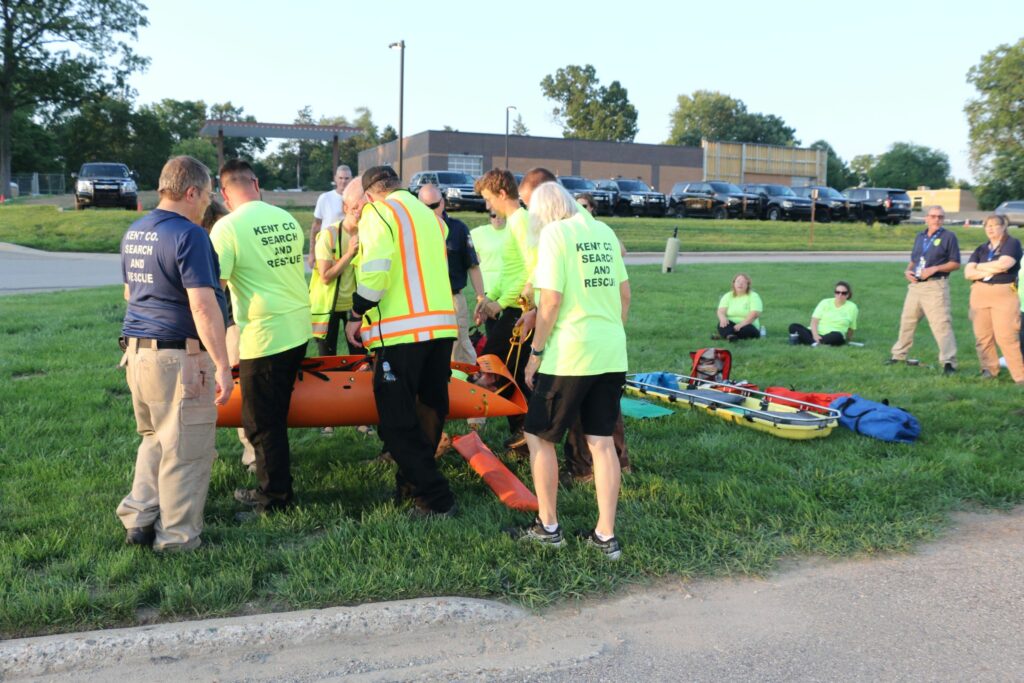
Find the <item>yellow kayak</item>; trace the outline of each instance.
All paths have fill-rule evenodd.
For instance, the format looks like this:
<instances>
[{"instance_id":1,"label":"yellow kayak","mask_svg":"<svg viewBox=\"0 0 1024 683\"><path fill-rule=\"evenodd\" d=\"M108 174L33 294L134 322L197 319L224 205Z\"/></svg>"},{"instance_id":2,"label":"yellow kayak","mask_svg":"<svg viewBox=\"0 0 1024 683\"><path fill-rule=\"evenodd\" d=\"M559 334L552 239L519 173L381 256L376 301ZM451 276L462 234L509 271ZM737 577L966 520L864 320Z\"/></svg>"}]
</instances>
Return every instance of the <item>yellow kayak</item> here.
<instances>
[{"instance_id":1,"label":"yellow kayak","mask_svg":"<svg viewBox=\"0 0 1024 683\"><path fill-rule=\"evenodd\" d=\"M812 405L791 406L793 400L738 385L698 379L682 375L675 375L677 385L683 388L669 388L639 381L635 375L627 378L626 391L634 395L661 400L673 404L702 409L715 416L742 426L786 439L801 440L827 437L838 424L839 411Z\"/></svg>"}]
</instances>

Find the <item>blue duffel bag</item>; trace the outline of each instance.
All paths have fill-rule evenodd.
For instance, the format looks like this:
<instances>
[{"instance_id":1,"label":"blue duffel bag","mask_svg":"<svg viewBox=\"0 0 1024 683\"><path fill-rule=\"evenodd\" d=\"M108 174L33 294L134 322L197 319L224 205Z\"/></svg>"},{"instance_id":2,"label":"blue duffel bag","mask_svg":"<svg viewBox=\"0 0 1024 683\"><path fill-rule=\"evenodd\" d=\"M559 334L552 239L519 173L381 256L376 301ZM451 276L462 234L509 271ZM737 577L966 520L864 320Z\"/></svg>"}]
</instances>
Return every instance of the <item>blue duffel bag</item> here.
<instances>
[{"instance_id":1,"label":"blue duffel bag","mask_svg":"<svg viewBox=\"0 0 1024 683\"><path fill-rule=\"evenodd\" d=\"M903 409L890 406L887 401L880 403L855 395L837 398L828 406L841 412L839 420L841 425L857 433L884 441L904 443L913 443L920 435L921 429L919 421L912 415Z\"/></svg>"}]
</instances>

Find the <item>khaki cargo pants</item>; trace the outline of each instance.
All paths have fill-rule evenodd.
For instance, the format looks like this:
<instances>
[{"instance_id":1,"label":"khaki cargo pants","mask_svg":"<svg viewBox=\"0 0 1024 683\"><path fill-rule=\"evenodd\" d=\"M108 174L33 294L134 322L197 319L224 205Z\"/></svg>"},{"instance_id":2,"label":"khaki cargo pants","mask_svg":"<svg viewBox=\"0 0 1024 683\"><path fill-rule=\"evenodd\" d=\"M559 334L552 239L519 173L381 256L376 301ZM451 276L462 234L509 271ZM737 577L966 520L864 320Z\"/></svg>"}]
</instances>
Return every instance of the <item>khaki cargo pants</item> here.
<instances>
[{"instance_id":1,"label":"khaki cargo pants","mask_svg":"<svg viewBox=\"0 0 1024 683\"><path fill-rule=\"evenodd\" d=\"M976 343L976 350L981 368L988 371L994 377L1000 373L999 356L996 350L996 343L1002 352L1011 375L1015 382L1024 384L1024 366L1019 341L1020 322L1019 299L1017 293L1011 284L989 284L982 282L975 282L971 287L969 316L972 322Z\"/></svg>"},{"instance_id":2,"label":"khaki cargo pants","mask_svg":"<svg viewBox=\"0 0 1024 683\"><path fill-rule=\"evenodd\" d=\"M215 452L216 419L214 366L208 354L198 349L198 341L190 350L139 348L136 339L130 339L127 354L127 381L131 392L138 433L143 437L138 449L132 488L117 508L117 514L126 529L154 525L156 534L153 550L188 550L200 545L204 510Z\"/></svg>"},{"instance_id":3,"label":"khaki cargo pants","mask_svg":"<svg viewBox=\"0 0 1024 683\"><path fill-rule=\"evenodd\" d=\"M453 295L453 299L458 326L458 336L453 348L452 361L475 365L477 358L475 350L469 336L470 314L464 294L460 292Z\"/></svg>"},{"instance_id":4,"label":"khaki cargo pants","mask_svg":"<svg viewBox=\"0 0 1024 683\"><path fill-rule=\"evenodd\" d=\"M939 365L951 364L955 368L957 364L957 347L952 325L950 292L948 278L936 278L921 282L909 283L900 321L899 336L891 351L891 358L902 361L906 360L908 352L913 344L916 327L922 316L926 317L939 349Z\"/></svg>"}]
</instances>

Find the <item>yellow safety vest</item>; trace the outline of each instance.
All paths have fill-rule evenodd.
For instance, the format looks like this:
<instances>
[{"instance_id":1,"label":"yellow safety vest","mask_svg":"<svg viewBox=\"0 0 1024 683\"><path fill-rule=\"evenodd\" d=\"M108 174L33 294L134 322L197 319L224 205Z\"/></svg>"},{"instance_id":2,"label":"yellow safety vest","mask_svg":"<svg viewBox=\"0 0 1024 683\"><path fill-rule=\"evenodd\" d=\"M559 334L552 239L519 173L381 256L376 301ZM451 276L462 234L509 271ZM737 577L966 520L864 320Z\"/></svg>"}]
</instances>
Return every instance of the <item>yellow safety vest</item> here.
<instances>
[{"instance_id":1,"label":"yellow safety vest","mask_svg":"<svg viewBox=\"0 0 1024 683\"><path fill-rule=\"evenodd\" d=\"M398 189L385 199L366 206L360 220L360 262L356 272L357 292L363 299L380 303L364 314L361 335L364 346L369 349L385 346L457 337L458 327L448 273L446 243L447 225L425 205L407 191Z\"/></svg>"},{"instance_id":2,"label":"yellow safety vest","mask_svg":"<svg viewBox=\"0 0 1024 683\"><path fill-rule=\"evenodd\" d=\"M312 333L314 337L323 339L327 335L329 319L334 310L337 301L339 277L327 284L323 283L314 261L314 267L310 281L309 293L312 322ZM340 221L321 229L329 234L335 262L340 259L338 235ZM315 250L315 244L310 247Z\"/></svg>"}]
</instances>

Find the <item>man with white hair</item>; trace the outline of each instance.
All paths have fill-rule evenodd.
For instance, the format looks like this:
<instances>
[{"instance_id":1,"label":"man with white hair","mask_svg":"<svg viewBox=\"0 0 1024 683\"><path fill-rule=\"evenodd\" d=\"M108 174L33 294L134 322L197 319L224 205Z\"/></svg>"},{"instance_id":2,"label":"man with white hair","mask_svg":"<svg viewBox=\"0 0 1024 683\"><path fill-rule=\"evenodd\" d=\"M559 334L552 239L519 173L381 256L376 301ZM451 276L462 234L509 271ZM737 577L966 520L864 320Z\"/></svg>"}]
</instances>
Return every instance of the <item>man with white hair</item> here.
<instances>
[{"instance_id":1,"label":"man with white hair","mask_svg":"<svg viewBox=\"0 0 1024 683\"><path fill-rule=\"evenodd\" d=\"M515 538L559 548L564 540L556 511L558 472L555 445L577 419L581 420L586 441L591 452L599 516L594 530L582 534L586 543L599 549L608 559L617 560L622 551L613 531L621 476L612 438L627 368L625 327L630 299L628 277L614 232L607 226L583 214L572 196L556 182L545 182L533 190L530 201L531 242L538 245L532 282L539 295L536 324L525 374L526 384L533 390L524 428L530 452L531 469L540 509L533 525L511 531Z\"/></svg>"},{"instance_id":2,"label":"man with white hair","mask_svg":"<svg viewBox=\"0 0 1024 683\"><path fill-rule=\"evenodd\" d=\"M335 188L323 193L318 197L314 211L314 218L310 232L310 252L308 258L310 268L315 268L315 258L314 247L316 243L316 238L323 225L329 225L344 218L344 212L342 195L345 189L353 179L353 173L348 165L339 165L336 170L334 177Z\"/></svg>"},{"instance_id":3,"label":"man with white hair","mask_svg":"<svg viewBox=\"0 0 1024 683\"><path fill-rule=\"evenodd\" d=\"M459 329L458 337L453 348L452 361L470 364L476 363L476 353L469 337L469 320L470 316L463 290L468 280L472 282L478 304L486 299L479 260L466 223L447 215L444 197L437 186L429 184L420 188L418 196L448 227L448 235L446 241L448 272Z\"/></svg>"}]
</instances>

